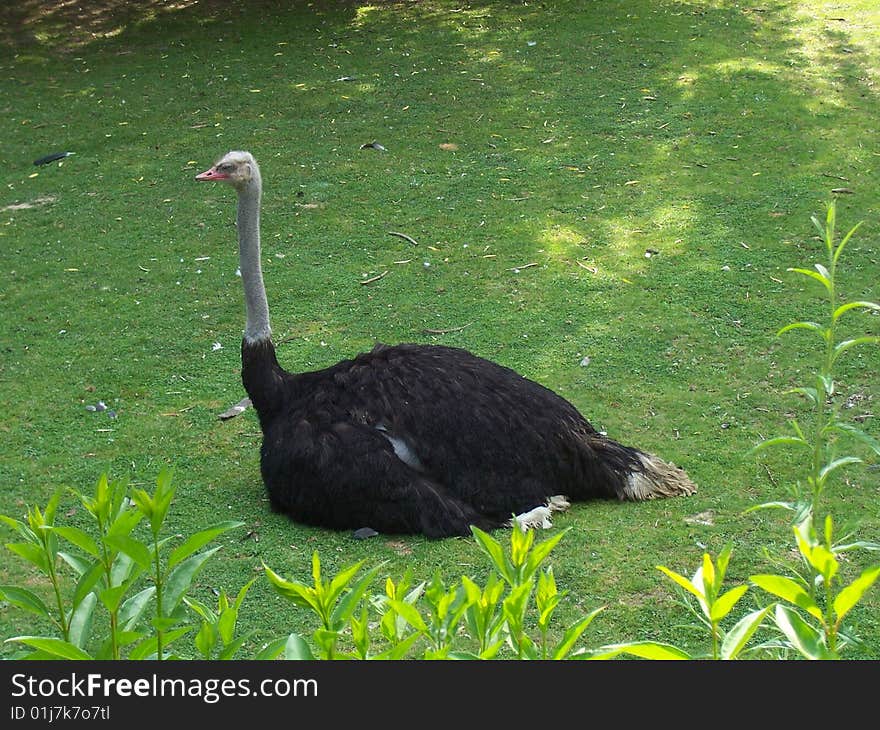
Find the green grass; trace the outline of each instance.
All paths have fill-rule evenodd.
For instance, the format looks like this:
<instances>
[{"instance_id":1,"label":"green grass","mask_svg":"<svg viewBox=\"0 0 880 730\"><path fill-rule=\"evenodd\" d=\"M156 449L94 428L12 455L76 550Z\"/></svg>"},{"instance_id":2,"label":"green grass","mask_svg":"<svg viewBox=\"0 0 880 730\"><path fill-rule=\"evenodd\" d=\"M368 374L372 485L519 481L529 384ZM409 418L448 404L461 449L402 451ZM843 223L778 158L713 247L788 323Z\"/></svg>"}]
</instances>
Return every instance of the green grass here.
<instances>
[{"instance_id":1,"label":"green grass","mask_svg":"<svg viewBox=\"0 0 880 730\"><path fill-rule=\"evenodd\" d=\"M838 219L843 230L865 221L844 256L841 284L847 299L878 299L880 148L877 135L880 9L873 0L770 2L755 8L711 1L298 3L97 2L83 17L36 0L0 10L0 115L2 187L0 199L0 389L0 513L19 515L63 484L88 492L101 471L149 487L163 465L174 465L178 490L171 523L183 533L226 517L246 521L248 529L225 536L223 556L200 577L197 598L220 586L234 593L265 562L282 575L308 576L310 552L319 549L327 574L357 560L386 561L388 575L484 575L488 569L472 539L380 538L359 542L348 535L300 526L269 511L258 472L259 430L253 411L224 423L216 415L242 397L238 353L243 317L230 192L196 184L192 178L230 148L250 149L263 167L265 275L280 361L290 370L318 369L381 341L426 341L457 345L517 369L565 396L611 436L676 461L701 487L694 497L639 504L583 503L555 521L574 528L552 556L569 618L608 605L586 634L588 645L644 638L684 644L674 592L655 565L690 574L703 554L733 542L730 585L768 567L762 551L787 552L792 544L782 515L742 512L754 503L787 497L786 486L801 474L792 455L775 450L758 459L746 451L761 439L779 433L802 404L782 392L811 369L812 341L796 333L776 339L777 328L821 310L820 292L785 269L823 260L811 221L839 187ZM828 503L837 518L874 540L880 527L878 463L870 460L833 485ZM248 596L241 624L264 641L298 628L303 616L258 580ZM877 437L877 348L845 360L838 375L864 428ZM868 644L852 656L880 659L880 604L875 591L853 616ZM0 636L32 632L27 615L2 607ZM854 333L877 333L877 317L852 315ZM30 580L6 555L1 582ZM56 150L76 154L43 168L31 161ZM85 410L102 399L119 417ZM83 511L70 499L68 519L77 524ZM864 553L852 557L852 575L871 558ZM359 148L375 139L388 151ZM417 247L387 232L406 232Z\"/></svg>"}]
</instances>

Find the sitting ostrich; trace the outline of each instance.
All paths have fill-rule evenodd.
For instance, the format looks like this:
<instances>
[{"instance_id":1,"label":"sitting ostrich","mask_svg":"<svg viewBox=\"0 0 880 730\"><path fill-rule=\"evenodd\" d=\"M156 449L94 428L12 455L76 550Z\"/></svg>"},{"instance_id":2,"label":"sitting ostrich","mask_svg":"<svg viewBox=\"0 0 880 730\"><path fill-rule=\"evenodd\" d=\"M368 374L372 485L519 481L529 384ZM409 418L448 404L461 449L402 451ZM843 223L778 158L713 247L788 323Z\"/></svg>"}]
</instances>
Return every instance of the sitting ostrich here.
<instances>
[{"instance_id":1,"label":"sitting ostrich","mask_svg":"<svg viewBox=\"0 0 880 730\"><path fill-rule=\"evenodd\" d=\"M528 514L520 524L528 527L545 522L551 508L564 508L570 501L604 498L636 500L691 494L697 489L683 470L657 457L602 436L566 399L508 368L454 347L420 344L377 345L370 351L315 372L291 373L279 366L271 336L269 313L260 260L261 172L252 154L233 150L195 179L227 182L236 192L240 273L244 290L246 321L241 348L242 382L256 412L262 431L261 472L272 508L299 522L337 530L367 527L384 534L420 534L433 538L470 534L470 525L488 531L510 524L512 515Z\"/></svg>"}]
</instances>

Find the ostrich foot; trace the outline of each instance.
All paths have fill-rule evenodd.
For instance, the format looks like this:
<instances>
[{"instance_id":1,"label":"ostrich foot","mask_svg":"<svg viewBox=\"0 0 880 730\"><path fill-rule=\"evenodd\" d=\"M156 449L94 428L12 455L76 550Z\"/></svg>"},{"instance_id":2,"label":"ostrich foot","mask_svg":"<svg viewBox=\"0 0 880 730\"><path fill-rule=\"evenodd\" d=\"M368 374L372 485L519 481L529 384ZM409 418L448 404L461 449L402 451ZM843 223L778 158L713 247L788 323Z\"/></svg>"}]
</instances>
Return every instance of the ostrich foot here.
<instances>
[{"instance_id":1,"label":"ostrich foot","mask_svg":"<svg viewBox=\"0 0 880 730\"><path fill-rule=\"evenodd\" d=\"M515 522L524 532L530 529L547 529L553 526L550 517L553 512L561 512L570 508L571 504L565 496L561 495L556 495L549 498L544 505L536 507L531 510L515 516L507 525L512 527Z\"/></svg>"},{"instance_id":2,"label":"ostrich foot","mask_svg":"<svg viewBox=\"0 0 880 730\"><path fill-rule=\"evenodd\" d=\"M553 526L550 519L551 509L546 506L539 506L527 512L515 516L510 522L510 526L517 524L523 532L533 529L547 529Z\"/></svg>"},{"instance_id":3,"label":"ostrich foot","mask_svg":"<svg viewBox=\"0 0 880 730\"><path fill-rule=\"evenodd\" d=\"M559 511L560 512L564 511L570 508L571 504L564 495L556 495L550 497L545 505L553 512Z\"/></svg>"}]
</instances>

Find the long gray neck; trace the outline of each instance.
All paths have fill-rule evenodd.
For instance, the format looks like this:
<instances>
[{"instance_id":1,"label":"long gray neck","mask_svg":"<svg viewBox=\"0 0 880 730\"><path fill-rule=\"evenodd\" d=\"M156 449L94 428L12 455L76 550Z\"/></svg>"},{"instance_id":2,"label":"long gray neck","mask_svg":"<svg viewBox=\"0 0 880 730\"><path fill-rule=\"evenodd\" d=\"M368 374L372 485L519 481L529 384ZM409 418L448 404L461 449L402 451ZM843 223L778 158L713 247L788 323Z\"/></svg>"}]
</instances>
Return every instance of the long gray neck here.
<instances>
[{"instance_id":1,"label":"long gray neck","mask_svg":"<svg viewBox=\"0 0 880 730\"><path fill-rule=\"evenodd\" d=\"M245 340L252 343L270 339L271 335L268 306L261 268L260 217L261 181L257 172L248 185L238 191L237 224L239 243L239 265L244 289L246 312Z\"/></svg>"}]
</instances>

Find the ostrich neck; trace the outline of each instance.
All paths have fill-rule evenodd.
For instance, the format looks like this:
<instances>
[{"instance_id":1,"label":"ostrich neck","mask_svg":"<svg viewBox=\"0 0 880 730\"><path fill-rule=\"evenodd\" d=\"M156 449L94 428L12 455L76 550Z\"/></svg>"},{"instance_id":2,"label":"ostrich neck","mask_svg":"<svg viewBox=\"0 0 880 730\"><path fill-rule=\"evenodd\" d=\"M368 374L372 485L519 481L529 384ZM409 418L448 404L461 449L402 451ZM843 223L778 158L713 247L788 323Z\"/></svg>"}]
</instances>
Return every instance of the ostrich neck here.
<instances>
[{"instance_id":1,"label":"ostrich neck","mask_svg":"<svg viewBox=\"0 0 880 730\"><path fill-rule=\"evenodd\" d=\"M245 340L251 343L269 340L271 335L268 306L261 268L260 225L260 206L261 190L259 178L256 178L245 188L238 193L237 226L239 242L239 265L244 289L246 312Z\"/></svg>"}]
</instances>

